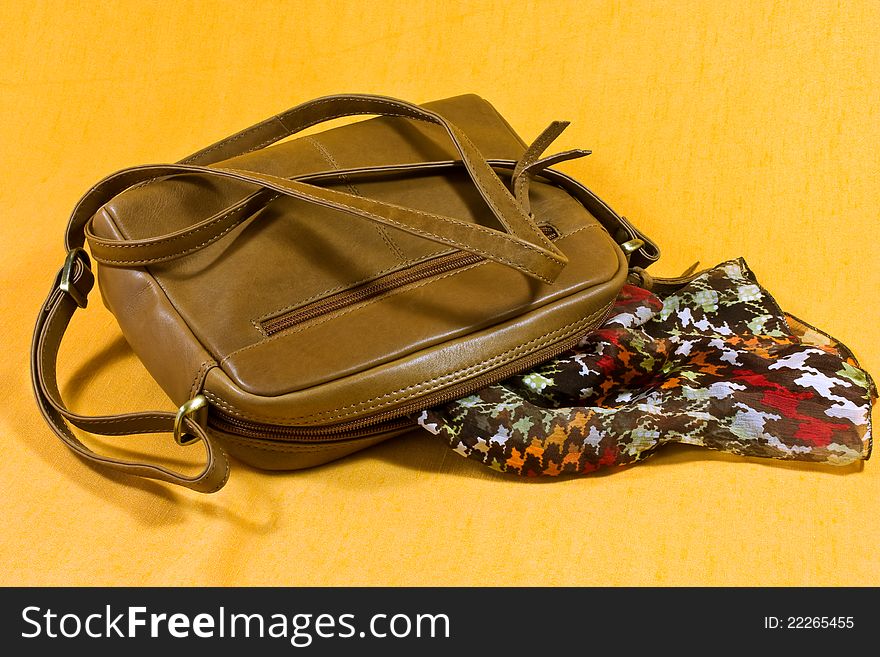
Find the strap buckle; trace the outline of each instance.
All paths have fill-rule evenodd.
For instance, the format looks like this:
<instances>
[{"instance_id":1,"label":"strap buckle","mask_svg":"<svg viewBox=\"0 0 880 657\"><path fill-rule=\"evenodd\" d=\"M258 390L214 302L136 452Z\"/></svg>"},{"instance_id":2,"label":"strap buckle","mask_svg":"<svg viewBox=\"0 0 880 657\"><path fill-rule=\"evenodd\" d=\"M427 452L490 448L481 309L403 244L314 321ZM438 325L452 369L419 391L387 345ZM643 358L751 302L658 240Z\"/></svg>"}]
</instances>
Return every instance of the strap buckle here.
<instances>
[{"instance_id":1,"label":"strap buckle","mask_svg":"<svg viewBox=\"0 0 880 657\"><path fill-rule=\"evenodd\" d=\"M70 296L76 303L78 307L83 308L87 307L87 298L88 290L84 294L74 283L74 268L78 259L86 271L91 271L91 261L86 251L82 247L77 247L70 250L67 254L61 271L59 283L59 289Z\"/></svg>"},{"instance_id":2,"label":"strap buckle","mask_svg":"<svg viewBox=\"0 0 880 657\"><path fill-rule=\"evenodd\" d=\"M197 395L181 405L175 418L173 429L173 434L175 442L181 446L187 446L195 443L199 441L200 437L186 431L184 421L187 417L192 416L192 420L202 427L206 427L207 421L208 401L204 395Z\"/></svg>"},{"instance_id":3,"label":"strap buckle","mask_svg":"<svg viewBox=\"0 0 880 657\"><path fill-rule=\"evenodd\" d=\"M619 245L625 256L628 258L636 251L646 243L642 240L637 238L633 238Z\"/></svg>"}]
</instances>

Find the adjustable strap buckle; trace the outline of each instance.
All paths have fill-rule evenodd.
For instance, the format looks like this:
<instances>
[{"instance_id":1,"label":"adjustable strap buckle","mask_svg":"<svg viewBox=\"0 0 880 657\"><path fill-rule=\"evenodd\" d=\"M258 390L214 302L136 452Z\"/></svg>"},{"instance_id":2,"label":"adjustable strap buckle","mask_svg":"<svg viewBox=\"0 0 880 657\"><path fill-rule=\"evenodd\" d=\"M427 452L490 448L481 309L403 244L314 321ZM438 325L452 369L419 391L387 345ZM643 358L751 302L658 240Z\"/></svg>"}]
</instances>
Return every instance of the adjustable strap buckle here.
<instances>
[{"instance_id":1,"label":"adjustable strap buckle","mask_svg":"<svg viewBox=\"0 0 880 657\"><path fill-rule=\"evenodd\" d=\"M83 308L87 307L87 296L93 284L94 279L91 275L91 261L86 251L82 247L77 247L70 250L66 257L60 274L59 285L59 289L70 296L74 300L78 307ZM80 276L79 281L81 283L85 281L87 290L83 291L78 288L74 281L75 271L75 266L77 261L81 262L84 271L89 276Z\"/></svg>"},{"instance_id":2,"label":"adjustable strap buckle","mask_svg":"<svg viewBox=\"0 0 880 657\"><path fill-rule=\"evenodd\" d=\"M187 417L192 416L191 420L195 422L201 427L205 427L207 423L208 401L204 395L197 395L181 405L175 418L173 429L173 434L175 442L181 446L187 446L195 443L199 441L200 437L186 431L184 421Z\"/></svg>"}]
</instances>

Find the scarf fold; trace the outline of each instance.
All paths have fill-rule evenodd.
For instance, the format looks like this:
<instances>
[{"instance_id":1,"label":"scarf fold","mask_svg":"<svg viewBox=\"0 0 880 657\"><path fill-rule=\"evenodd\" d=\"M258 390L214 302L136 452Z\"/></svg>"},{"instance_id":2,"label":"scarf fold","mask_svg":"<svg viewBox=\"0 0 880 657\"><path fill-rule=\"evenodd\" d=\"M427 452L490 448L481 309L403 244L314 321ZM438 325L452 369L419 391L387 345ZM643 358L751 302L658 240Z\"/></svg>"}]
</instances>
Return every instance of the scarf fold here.
<instances>
[{"instance_id":1,"label":"scarf fold","mask_svg":"<svg viewBox=\"0 0 880 657\"><path fill-rule=\"evenodd\" d=\"M475 394L423 411L416 419L423 428L443 439L457 452L497 470L529 476L589 473L607 466L629 464L643 459L667 443L684 443L741 455L845 465L869 457L871 449L871 406L877 395L872 381L843 344L783 311L757 281L743 259L725 262L680 285L660 284L647 288L625 284L606 323L571 350L524 373L488 387Z\"/></svg>"}]
</instances>

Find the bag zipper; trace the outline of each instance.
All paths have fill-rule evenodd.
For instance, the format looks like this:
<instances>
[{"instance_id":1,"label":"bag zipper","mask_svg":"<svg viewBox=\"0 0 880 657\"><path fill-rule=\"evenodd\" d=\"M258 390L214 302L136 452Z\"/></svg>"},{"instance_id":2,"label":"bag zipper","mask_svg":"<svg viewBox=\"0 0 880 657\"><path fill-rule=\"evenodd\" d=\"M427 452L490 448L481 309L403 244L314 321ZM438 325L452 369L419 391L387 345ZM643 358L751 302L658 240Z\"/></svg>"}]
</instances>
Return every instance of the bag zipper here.
<instances>
[{"instance_id":1,"label":"bag zipper","mask_svg":"<svg viewBox=\"0 0 880 657\"><path fill-rule=\"evenodd\" d=\"M262 321L259 325L264 335L270 336L327 314L338 311L352 305L385 295L396 289L418 282L422 280L475 264L485 260L483 256L463 251L448 254L436 257L375 279L300 307L284 314ZM551 226L545 224L538 227L552 241L558 237L558 232Z\"/></svg>"},{"instance_id":2,"label":"bag zipper","mask_svg":"<svg viewBox=\"0 0 880 657\"><path fill-rule=\"evenodd\" d=\"M299 427L267 424L240 419L212 405L209 417L209 426L223 432L249 438L282 441L325 441L364 437L398 429L417 426L408 415L473 393L487 386L520 373L572 348L587 334L601 326L610 314L614 306L610 303L599 318L591 322L574 335L540 349L518 360L463 382L406 404L368 417L333 425L314 427Z\"/></svg>"}]
</instances>

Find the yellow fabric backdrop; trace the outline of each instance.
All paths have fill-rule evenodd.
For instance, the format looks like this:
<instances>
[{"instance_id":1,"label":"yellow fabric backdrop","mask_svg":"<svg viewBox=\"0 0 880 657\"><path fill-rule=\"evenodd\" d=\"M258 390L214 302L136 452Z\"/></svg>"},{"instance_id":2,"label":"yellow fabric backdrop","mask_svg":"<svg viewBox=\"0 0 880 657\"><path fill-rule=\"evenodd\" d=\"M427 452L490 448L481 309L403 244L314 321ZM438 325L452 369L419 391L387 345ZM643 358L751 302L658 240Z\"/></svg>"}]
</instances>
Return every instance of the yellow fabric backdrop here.
<instances>
[{"instance_id":1,"label":"yellow fabric backdrop","mask_svg":"<svg viewBox=\"0 0 880 657\"><path fill-rule=\"evenodd\" d=\"M64 255L60 240L66 215L83 190L103 175L130 164L172 160L300 101L341 90L381 93L421 102L473 90L493 102L527 140L555 118L574 122L557 146L593 148L594 156L563 166L658 241L665 253L655 273L673 276L697 259L708 265L742 254L784 307L847 342L873 374L880 374L880 309L876 249L880 159L880 5L875 2L364 2L69 2L1 4L0 72L2 339L2 530L0 534L0 584L589 584L880 585L880 468L875 464L839 469L748 460L686 448L668 449L648 462L613 475L547 483L522 482L483 470L424 434L397 440L332 465L301 473L269 475L238 466L225 490L210 498L157 484L104 477L67 452L45 426L31 397L26 354L35 314ZM89 413L171 407L128 349L96 293L63 349L64 389L73 408Z\"/></svg>"}]
</instances>

